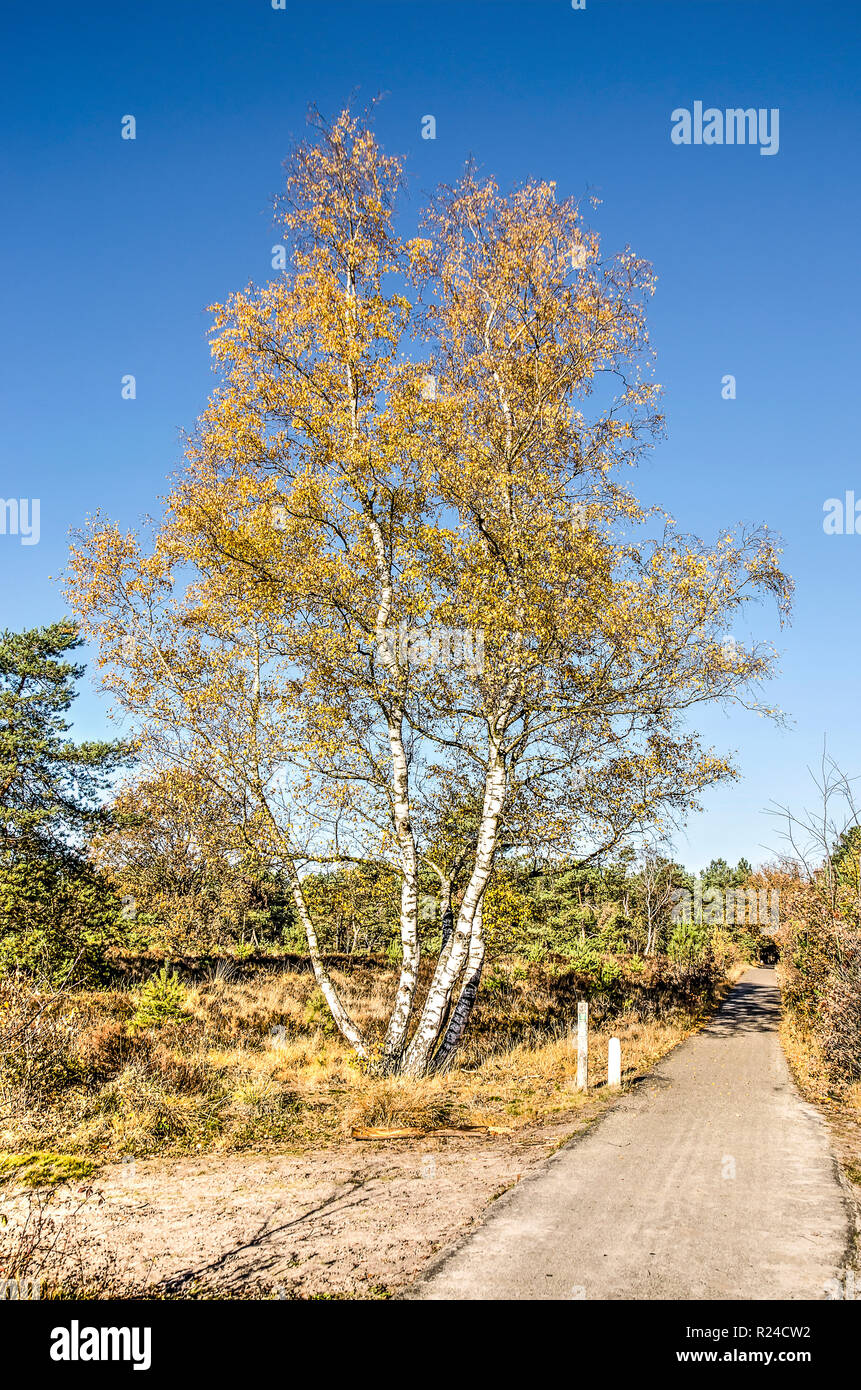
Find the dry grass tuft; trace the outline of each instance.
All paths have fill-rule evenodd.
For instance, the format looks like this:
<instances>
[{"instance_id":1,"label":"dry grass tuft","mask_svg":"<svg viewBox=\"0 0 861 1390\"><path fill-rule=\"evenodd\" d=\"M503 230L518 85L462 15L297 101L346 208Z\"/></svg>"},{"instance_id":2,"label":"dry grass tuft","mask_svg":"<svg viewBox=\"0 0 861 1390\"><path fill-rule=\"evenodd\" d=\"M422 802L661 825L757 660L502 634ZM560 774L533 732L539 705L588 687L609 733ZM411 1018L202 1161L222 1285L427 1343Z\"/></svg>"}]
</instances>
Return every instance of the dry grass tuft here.
<instances>
[{"instance_id":1,"label":"dry grass tuft","mask_svg":"<svg viewBox=\"0 0 861 1390\"><path fill-rule=\"evenodd\" d=\"M701 1022L707 1001L671 976L627 979L616 1004L604 997L592 1002L590 1098L575 1091L576 1055L569 1038L583 981L568 969L497 963L481 993L469 1041L448 1071L431 1079L378 1079L365 1074L328 1020L309 970L262 967L210 970L186 983L186 1018L143 1028L131 1026L138 1000L136 988L76 995L53 1006L4 1081L8 1103L0 1127L0 1145L9 1149L53 1149L105 1161L118 1157L251 1149L293 1152L342 1142L353 1126L429 1130L487 1124L508 1129L577 1115L605 1094L607 1039L612 1032L621 1038L624 1078L638 1076ZM379 1037L397 980L392 964L365 960L336 972L346 1000L369 1037Z\"/></svg>"},{"instance_id":2,"label":"dry grass tuft","mask_svg":"<svg viewBox=\"0 0 861 1390\"><path fill-rule=\"evenodd\" d=\"M453 1127L467 1123L467 1107L453 1097L452 1090L442 1079L434 1078L419 1080L407 1078L392 1078L368 1082L354 1097L345 1114L344 1128L347 1133L354 1126L431 1129Z\"/></svg>"}]
</instances>

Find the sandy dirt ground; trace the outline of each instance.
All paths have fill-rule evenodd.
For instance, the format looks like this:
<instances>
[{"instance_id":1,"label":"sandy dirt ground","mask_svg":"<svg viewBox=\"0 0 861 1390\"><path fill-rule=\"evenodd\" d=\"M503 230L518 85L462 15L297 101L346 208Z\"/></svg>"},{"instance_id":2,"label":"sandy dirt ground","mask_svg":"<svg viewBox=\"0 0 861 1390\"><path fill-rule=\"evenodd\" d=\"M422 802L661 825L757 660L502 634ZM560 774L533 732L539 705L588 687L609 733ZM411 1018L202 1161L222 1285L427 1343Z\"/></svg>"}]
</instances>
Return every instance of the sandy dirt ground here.
<instances>
[{"instance_id":1,"label":"sandy dirt ground","mask_svg":"<svg viewBox=\"0 0 861 1390\"><path fill-rule=\"evenodd\" d=\"M231 1154L167 1161L160 1159L105 1166L94 1183L94 1195L75 1213L80 1190L66 1192L58 1209L67 1225L62 1238L68 1256L59 1276L71 1285L83 1279L103 1296L147 1288L185 1297L208 1288L223 1296L254 1292L282 1298L343 1295L375 1298L400 1291L439 1252L480 1219L489 1203L536 1167L566 1139L588 1127L591 1120L571 1117L566 1121L505 1136L346 1143L338 1148L295 1156Z\"/></svg>"}]
</instances>

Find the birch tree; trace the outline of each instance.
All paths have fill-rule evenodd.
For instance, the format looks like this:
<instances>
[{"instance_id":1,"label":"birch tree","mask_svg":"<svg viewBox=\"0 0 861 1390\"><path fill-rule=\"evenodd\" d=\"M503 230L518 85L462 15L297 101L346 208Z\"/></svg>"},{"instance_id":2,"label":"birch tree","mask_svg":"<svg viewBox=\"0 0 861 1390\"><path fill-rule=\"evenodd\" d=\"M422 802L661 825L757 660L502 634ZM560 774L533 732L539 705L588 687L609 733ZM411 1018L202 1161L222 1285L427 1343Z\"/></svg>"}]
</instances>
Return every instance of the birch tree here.
<instances>
[{"instance_id":1,"label":"birch tree","mask_svg":"<svg viewBox=\"0 0 861 1390\"><path fill-rule=\"evenodd\" d=\"M640 897L646 929L645 956L655 953L661 930L670 918L672 908L677 899L678 866L661 851L663 847L653 842L643 844L638 870Z\"/></svg>"},{"instance_id":2,"label":"birch tree","mask_svg":"<svg viewBox=\"0 0 861 1390\"><path fill-rule=\"evenodd\" d=\"M653 272L628 250L605 260L576 203L541 182L504 194L469 167L457 187L439 192L415 237L404 239L394 218L403 166L380 150L366 122L345 111L331 127L315 117L311 137L293 152L278 213L291 257L282 276L215 306L212 351L222 379L188 444L186 461L152 535L140 537L96 516L73 548L68 593L84 627L99 644L104 680L155 762L197 767L232 802L241 834L288 875L316 977L340 1031L370 1068L420 1075L449 1062L463 1036L479 987L484 957L482 904L507 825L517 822L546 845L610 847L627 835L694 807L703 788L734 773L728 759L703 747L689 721L694 705L721 700L757 706L753 687L770 673L772 650L722 641L743 606L769 593L785 612L790 592L767 532L722 533L712 545L677 533L667 517L641 507L624 481L661 425L644 317ZM308 868L374 857L390 862L399 875L402 962L384 1037L366 1036L340 998L323 957L302 882ZM420 992L419 871L423 863L463 884L449 932ZM442 811L454 788L468 815L447 823L445 864L437 862Z\"/></svg>"}]
</instances>

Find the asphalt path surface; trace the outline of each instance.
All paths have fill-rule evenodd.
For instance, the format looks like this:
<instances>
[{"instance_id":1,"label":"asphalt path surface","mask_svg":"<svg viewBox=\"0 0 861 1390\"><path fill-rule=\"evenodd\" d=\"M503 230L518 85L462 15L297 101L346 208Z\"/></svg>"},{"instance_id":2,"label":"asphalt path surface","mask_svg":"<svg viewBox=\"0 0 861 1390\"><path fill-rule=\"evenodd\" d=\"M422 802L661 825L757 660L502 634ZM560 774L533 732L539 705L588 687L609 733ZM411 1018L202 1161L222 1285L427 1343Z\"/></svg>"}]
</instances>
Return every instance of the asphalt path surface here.
<instances>
[{"instance_id":1,"label":"asphalt path surface","mask_svg":"<svg viewBox=\"0 0 861 1390\"><path fill-rule=\"evenodd\" d=\"M850 1239L850 1211L822 1118L796 1091L779 1040L780 995L773 969L748 970L706 1028L670 1053L653 1072L630 1088L596 1126L561 1150L539 1170L496 1201L481 1225L433 1265L406 1297L424 1299L826 1299L831 1281L842 1278Z\"/></svg>"}]
</instances>

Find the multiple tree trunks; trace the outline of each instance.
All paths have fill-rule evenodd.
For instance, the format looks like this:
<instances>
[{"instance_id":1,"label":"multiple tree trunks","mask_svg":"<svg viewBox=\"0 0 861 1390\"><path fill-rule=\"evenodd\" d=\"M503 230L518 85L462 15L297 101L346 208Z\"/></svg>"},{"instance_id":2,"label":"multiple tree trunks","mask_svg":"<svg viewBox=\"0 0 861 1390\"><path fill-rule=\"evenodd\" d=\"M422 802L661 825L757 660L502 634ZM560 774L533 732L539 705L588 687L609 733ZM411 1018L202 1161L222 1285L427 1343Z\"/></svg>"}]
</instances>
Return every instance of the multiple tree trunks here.
<instances>
[{"instance_id":1,"label":"multiple tree trunks","mask_svg":"<svg viewBox=\"0 0 861 1390\"><path fill-rule=\"evenodd\" d=\"M105 686L134 723L141 748L155 765L190 768L233 809L231 854L251 851L287 870L317 982L341 1034L375 1073L422 1076L449 1064L464 1036L477 997L485 953L482 906L502 843L597 854L695 804L701 790L732 775L731 763L702 746L688 718L695 703L741 699L770 672L772 652L725 641L747 601L769 592L786 611L789 588L765 531L724 534L712 545L652 525L624 479L662 426L645 322L653 269L628 249L608 257L572 198L537 180L504 194L472 166L428 203L417 236L405 240L394 212L405 175L400 161L380 150L367 120L347 109L330 125L314 114L314 135L294 152L278 212L289 253L280 275L215 307L212 352L222 380L203 413L151 546L97 517L72 552L67 593L87 636L98 642ZM399 875L400 972L383 1040L365 1038L327 970L303 886L303 867L382 857ZM436 858L443 894L443 939L426 996L416 1004L421 959L419 873ZM458 913L451 910L455 854L440 826L467 807L473 819L459 846ZM428 637L428 661L391 635L402 629Z\"/></svg>"}]
</instances>

